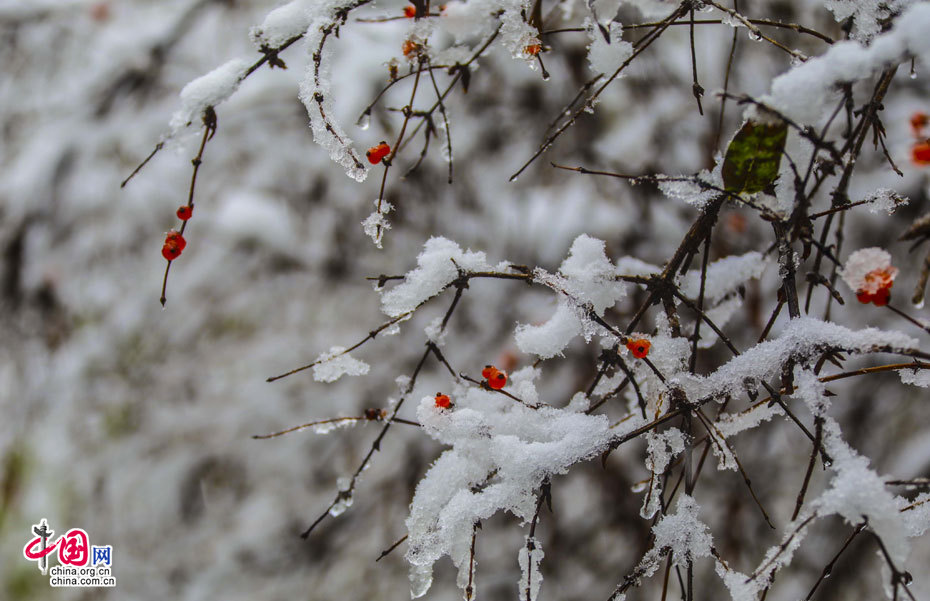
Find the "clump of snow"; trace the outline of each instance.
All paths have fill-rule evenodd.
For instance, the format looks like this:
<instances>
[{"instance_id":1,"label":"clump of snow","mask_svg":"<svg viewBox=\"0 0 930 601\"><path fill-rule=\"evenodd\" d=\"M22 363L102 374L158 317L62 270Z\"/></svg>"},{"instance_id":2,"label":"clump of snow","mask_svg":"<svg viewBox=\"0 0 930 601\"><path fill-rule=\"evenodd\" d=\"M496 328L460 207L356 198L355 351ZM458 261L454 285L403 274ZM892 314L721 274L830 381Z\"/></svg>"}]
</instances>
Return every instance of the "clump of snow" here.
<instances>
[{"instance_id":1,"label":"clump of snow","mask_svg":"<svg viewBox=\"0 0 930 601\"><path fill-rule=\"evenodd\" d=\"M344 347L334 346L327 352L322 354L315 360L319 363L313 366L313 376L316 381L331 383L345 375L358 376L367 374L371 368L368 364L351 356Z\"/></svg>"},{"instance_id":2,"label":"clump of snow","mask_svg":"<svg viewBox=\"0 0 930 601\"><path fill-rule=\"evenodd\" d=\"M380 203L380 210L377 209L368 216L362 223L365 234L371 238L377 248L382 249L382 239L385 232L391 228L391 224L387 221L386 216L394 207L391 203L382 200ZM380 201L376 199L374 202L377 208Z\"/></svg>"},{"instance_id":3,"label":"clump of snow","mask_svg":"<svg viewBox=\"0 0 930 601\"><path fill-rule=\"evenodd\" d=\"M647 446L647 453L646 466L653 474L640 513L644 519L651 519L661 507L662 481L661 477L673 459L685 450L687 442L684 434L676 428L670 428L662 432L651 431L646 434Z\"/></svg>"},{"instance_id":4,"label":"clump of snow","mask_svg":"<svg viewBox=\"0 0 930 601\"><path fill-rule=\"evenodd\" d=\"M536 28L530 25L524 15L532 14L532 2L528 0L498 0L496 9L500 11L500 31L499 36L501 43L511 54L515 58L531 59L531 65L535 66L535 56L529 55L526 51L526 47L541 44L538 36L539 32Z\"/></svg>"},{"instance_id":5,"label":"clump of snow","mask_svg":"<svg viewBox=\"0 0 930 601\"><path fill-rule=\"evenodd\" d=\"M906 7L914 2L914 0L858 0L854 2L847 0L824 0L824 6L833 13L837 22L841 23L852 17L854 26L851 37L856 40L865 43L881 32L883 23Z\"/></svg>"},{"instance_id":6,"label":"clump of snow","mask_svg":"<svg viewBox=\"0 0 930 601\"><path fill-rule=\"evenodd\" d=\"M785 415L783 410L778 404L762 403L740 413L728 413L721 415L714 424L714 428L723 438L728 438L746 430L754 428L776 416Z\"/></svg>"},{"instance_id":7,"label":"clump of snow","mask_svg":"<svg viewBox=\"0 0 930 601\"><path fill-rule=\"evenodd\" d=\"M736 291L738 287L744 284L751 279L757 279L762 275L767 263L765 257L759 252L752 251L745 254L726 257L713 262L707 266L704 298L706 303L714 304ZM698 298L700 290L701 269L695 269L686 273L680 284L680 288L683 294L694 299Z\"/></svg>"},{"instance_id":8,"label":"clump of snow","mask_svg":"<svg viewBox=\"0 0 930 601\"><path fill-rule=\"evenodd\" d=\"M606 415L588 415L542 405L536 410L499 394L475 386L457 392L454 410L437 410L433 397L423 397L417 411L417 419L429 436L450 447L434 463L417 487L407 522L409 537L406 557L412 566L411 582L424 583L433 563L447 554L459 571L460 585L469 568L469 544L474 524L501 511L507 511L528 522L535 512L538 488L547 477L566 472L573 464L596 456L605 450L615 434L610 429ZM537 396L531 382L537 372L531 368L512 374L522 394L531 399ZM538 561L534 550L530 569Z\"/></svg>"},{"instance_id":9,"label":"clump of snow","mask_svg":"<svg viewBox=\"0 0 930 601\"><path fill-rule=\"evenodd\" d=\"M606 42L599 28L588 22L588 32L591 42L588 47L588 61L593 72L610 75L617 71L630 57L633 53L633 48L631 43L622 40L622 26L619 22L611 21L609 25L609 31L610 43Z\"/></svg>"},{"instance_id":10,"label":"clump of snow","mask_svg":"<svg viewBox=\"0 0 930 601\"><path fill-rule=\"evenodd\" d=\"M560 298L555 313L544 323L540 325L519 324L516 328L514 335L517 346L522 352L533 354L545 359L560 355L571 340L582 333L582 318L566 298Z\"/></svg>"},{"instance_id":11,"label":"clump of snow","mask_svg":"<svg viewBox=\"0 0 930 601\"><path fill-rule=\"evenodd\" d=\"M243 59L233 59L185 85L180 94L181 106L173 115L170 122L172 134L175 134L192 123L199 123L207 107L215 107L230 97L237 89L245 74L251 65L250 61Z\"/></svg>"},{"instance_id":12,"label":"clump of snow","mask_svg":"<svg viewBox=\"0 0 930 601\"><path fill-rule=\"evenodd\" d=\"M916 3L905 10L896 20L893 28L872 38L872 43L866 47L854 41L835 42L823 55L808 60L775 79L772 85L771 94L761 99L797 122L804 123L814 123L828 106L833 106L837 94L838 84L853 82L872 77L876 72L906 60L911 56L925 56L930 54L930 38L926 35L930 22L930 3ZM844 5L855 10L862 2L832 2L838 8Z\"/></svg>"},{"instance_id":13,"label":"clump of snow","mask_svg":"<svg viewBox=\"0 0 930 601\"><path fill-rule=\"evenodd\" d=\"M724 189L722 178L722 157L718 157L717 163L713 171L703 170L694 176L658 176L658 187L663 194L670 199L683 201L697 208L702 208L715 197L721 194L719 190Z\"/></svg>"},{"instance_id":14,"label":"clump of snow","mask_svg":"<svg viewBox=\"0 0 930 601\"><path fill-rule=\"evenodd\" d=\"M713 544L713 540L707 526L699 520L698 515L700 508L694 498L686 494L681 494L676 505L675 512L664 515L653 528L654 541L653 546L643 557L636 569L637 573L644 577L648 577L655 573L664 556L671 552L673 565L687 565L697 559L710 556Z\"/></svg>"},{"instance_id":15,"label":"clump of snow","mask_svg":"<svg viewBox=\"0 0 930 601\"><path fill-rule=\"evenodd\" d=\"M930 371L921 369L904 369L898 371L902 383L909 384L924 388L930 387Z\"/></svg>"},{"instance_id":16,"label":"clump of snow","mask_svg":"<svg viewBox=\"0 0 930 601\"><path fill-rule=\"evenodd\" d=\"M888 188L879 188L863 200L869 204L869 209L870 213L876 213L883 211L889 215L893 215L897 208L904 206L909 204L909 199Z\"/></svg>"},{"instance_id":17,"label":"clump of snow","mask_svg":"<svg viewBox=\"0 0 930 601\"><path fill-rule=\"evenodd\" d=\"M381 295L382 311L393 318L413 310L443 290L459 276L459 269L469 272L503 270L507 268L507 263L502 263L495 267L488 264L484 252L464 251L454 242L442 237L432 237L425 243L423 251L417 256L417 268L405 274L404 281Z\"/></svg>"},{"instance_id":18,"label":"clump of snow","mask_svg":"<svg viewBox=\"0 0 930 601\"><path fill-rule=\"evenodd\" d=\"M447 332L443 327L443 317L439 316L434 319L425 327L424 331L428 340L438 346L443 346Z\"/></svg>"},{"instance_id":19,"label":"clump of snow","mask_svg":"<svg viewBox=\"0 0 930 601\"><path fill-rule=\"evenodd\" d=\"M826 348L832 348L851 353L863 353L882 347L889 347L896 350L912 350L918 347L918 340L899 332L892 332L871 328L854 331L839 325L807 317L800 317L790 321L779 338L762 342L745 351L705 377L682 372L676 375L670 380L683 388L692 402L710 398L721 398L729 394L736 394L749 382L765 381L778 375L785 364L791 359L800 360L808 358Z\"/></svg>"},{"instance_id":20,"label":"clump of snow","mask_svg":"<svg viewBox=\"0 0 930 601\"><path fill-rule=\"evenodd\" d=\"M882 248L872 247L857 250L850 255L840 273L843 280L855 292L863 291L873 294L886 283L895 279L898 270L891 266L891 255Z\"/></svg>"},{"instance_id":21,"label":"clump of snow","mask_svg":"<svg viewBox=\"0 0 930 601\"><path fill-rule=\"evenodd\" d=\"M556 276L538 268L534 273L535 279L560 293L556 312L546 323L536 326L521 323L515 330L515 339L521 351L538 355L543 358L549 358L560 354L573 338L584 333L588 339L595 329L588 327L582 306L588 307L600 316L625 295L625 284L616 280L617 270L607 257L604 242L583 234L575 239Z\"/></svg>"},{"instance_id":22,"label":"clump of snow","mask_svg":"<svg viewBox=\"0 0 930 601\"><path fill-rule=\"evenodd\" d=\"M882 477L869 467L869 460L852 449L841 437L839 425L828 417L824 424L824 445L833 458L832 470L836 473L828 488L811 506L821 515L835 513L841 516L851 525L860 523L866 517L870 529L881 538L893 560L899 564L905 564L910 548L907 529L899 511L907 504L904 498L893 495L887 488Z\"/></svg>"}]
</instances>

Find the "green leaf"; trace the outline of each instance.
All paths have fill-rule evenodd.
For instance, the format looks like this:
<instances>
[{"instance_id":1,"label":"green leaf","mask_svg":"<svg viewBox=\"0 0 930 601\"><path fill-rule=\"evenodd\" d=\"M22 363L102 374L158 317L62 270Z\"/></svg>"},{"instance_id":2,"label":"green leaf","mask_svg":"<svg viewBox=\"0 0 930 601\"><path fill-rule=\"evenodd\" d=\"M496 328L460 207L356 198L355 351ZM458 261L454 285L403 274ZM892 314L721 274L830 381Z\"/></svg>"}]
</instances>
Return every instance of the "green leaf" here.
<instances>
[{"instance_id":1,"label":"green leaf","mask_svg":"<svg viewBox=\"0 0 930 601\"><path fill-rule=\"evenodd\" d=\"M760 192L772 185L777 177L787 135L787 123L765 124L747 121L732 140L727 149L722 170L722 176L725 189L736 194Z\"/></svg>"}]
</instances>

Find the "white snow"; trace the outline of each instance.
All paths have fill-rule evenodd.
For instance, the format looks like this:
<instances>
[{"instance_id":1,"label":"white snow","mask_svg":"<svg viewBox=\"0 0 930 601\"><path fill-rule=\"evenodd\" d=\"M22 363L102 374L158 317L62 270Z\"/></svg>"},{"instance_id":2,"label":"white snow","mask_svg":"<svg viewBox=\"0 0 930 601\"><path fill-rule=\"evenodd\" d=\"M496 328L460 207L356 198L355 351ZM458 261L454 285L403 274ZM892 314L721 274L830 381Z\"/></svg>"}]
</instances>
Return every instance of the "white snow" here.
<instances>
[{"instance_id":1,"label":"white snow","mask_svg":"<svg viewBox=\"0 0 930 601\"><path fill-rule=\"evenodd\" d=\"M328 352L321 354L315 361L320 362L312 367L314 380L322 382L333 382L345 375L358 376L367 374L371 368L368 364L360 360L353 358L350 354L345 352L345 347L334 346Z\"/></svg>"},{"instance_id":2,"label":"white snow","mask_svg":"<svg viewBox=\"0 0 930 601\"><path fill-rule=\"evenodd\" d=\"M209 107L215 107L227 99L235 92L252 62L244 59L233 59L185 85L180 94L181 106L173 115L170 122L172 134L176 134L189 125L200 126L204 111Z\"/></svg>"},{"instance_id":3,"label":"white snow","mask_svg":"<svg viewBox=\"0 0 930 601\"><path fill-rule=\"evenodd\" d=\"M891 266L891 254L881 248L871 247L860 249L851 253L839 274L847 285L855 292L867 289L872 292L867 281L867 274L878 271L886 271L892 281L895 277L898 270Z\"/></svg>"},{"instance_id":4,"label":"white snow","mask_svg":"<svg viewBox=\"0 0 930 601\"><path fill-rule=\"evenodd\" d=\"M484 252L463 251L456 243L441 237L432 237L425 243L423 251L417 256L417 268L407 273L403 282L382 293L381 302L382 311L391 317L395 317L413 310L423 303L442 291L458 277L460 268L466 272L476 272L506 269L506 264L501 264L495 267L488 264Z\"/></svg>"},{"instance_id":5,"label":"white snow","mask_svg":"<svg viewBox=\"0 0 930 601\"><path fill-rule=\"evenodd\" d=\"M622 40L622 24L613 20L609 25L610 44L605 40L600 30L592 24L588 23L588 35L591 41L588 47L588 60L592 71L602 74L611 75L620 68L623 63L630 58L633 52L632 44Z\"/></svg>"}]
</instances>

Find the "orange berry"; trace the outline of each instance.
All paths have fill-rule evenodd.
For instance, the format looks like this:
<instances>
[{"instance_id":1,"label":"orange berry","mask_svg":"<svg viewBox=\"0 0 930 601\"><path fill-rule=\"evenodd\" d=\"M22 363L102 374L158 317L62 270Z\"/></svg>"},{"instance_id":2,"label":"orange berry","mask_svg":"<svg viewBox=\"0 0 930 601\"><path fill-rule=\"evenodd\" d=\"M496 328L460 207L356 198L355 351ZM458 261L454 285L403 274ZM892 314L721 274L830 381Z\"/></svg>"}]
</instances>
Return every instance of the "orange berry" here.
<instances>
[{"instance_id":1,"label":"orange berry","mask_svg":"<svg viewBox=\"0 0 930 601\"><path fill-rule=\"evenodd\" d=\"M527 45L524 49L524 53L528 55L534 56L538 55L542 48L540 44L533 44Z\"/></svg>"},{"instance_id":2,"label":"orange berry","mask_svg":"<svg viewBox=\"0 0 930 601\"><path fill-rule=\"evenodd\" d=\"M416 7L412 5L408 5L404 7L404 14L406 18L414 18L416 14Z\"/></svg>"},{"instance_id":3,"label":"orange berry","mask_svg":"<svg viewBox=\"0 0 930 601\"><path fill-rule=\"evenodd\" d=\"M486 379L490 379L494 373L498 371L493 365L486 365L481 373L482 377Z\"/></svg>"},{"instance_id":4,"label":"orange berry","mask_svg":"<svg viewBox=\"0 0 930 601\"><path fill-rule=\"evenodd\" d=\"M178 247L178 254L183 251L186 246L186 241L182 235L178 232L174 230L170 230L166 235L165 243L166 245L171 244Z\"/></svg>"},{"instance_id":5,"label":"orange berry","mask_svg":"<svg viewBox=\"0 0 930 601\"><path fill-rule=\"evenodd\" d=\"M627 348L630 350L634 357L640 359L644 358L648 355L651 345L649 341L645 339L630 339L626 344Z\"/></svg>"},{"instance_id":6,"label":"orange berry","mask_svg":"<svg viewBox=\"0 0 930 601\"><path fill-rule=\"evenodd\" d=\"M920 166L925 166L930 165L930 141L925 140L925 141L916 143L912 148L911 155L913 163Z\"/></svg>"},{"instance_id":7,"label":"orange berry","mask_svg":"<svg viewBox=\"0 0 930 601\"><path fill-rule=\"evenodd\" d=\"M913 132L915 136L920 136L924 127L926 127L930 121L930 117L926 114L920 111L918 111L911 116L910 123Z\"/></svg>"},{"instance_id":8,"label":"orange berry","mask_svg":"<svg viewBox=\"0 0 930 601\"><path fill-rule=\"evenodd\" d=\"M187 205L182 205L176 210L177 217L183 221L189 220L192 216L192 207Z\"/></svg>"},{"instance_id":9,"label":"orange berry","mask_svg":"<svg viewBox=\"0 0 930 601\"><path fill-rule=\"evenodd\" d=\"M440 409L447 409L451 408L452 404L451 400L449 396L441 393L437 393L435 397L435 406Z\"/></svg>"},{"instance_id":10,"label":"orange berry","mask_svg":"<svg viewBox=\"0 0 930 601\"><path fill-rule=\"evenodd\" d=\"M404 56L409 58L412 53L416 53L419 49L419 45L415 42L411 40L406 40L402 46L402 51Z\"/></svg>"},{"instance_id":11,"label":"orange berry","mask_svg":"<svg viewBox=\"0 0 930 601\"><path fill-rule=\"evenodd\" d=\"M488 385L491 389L498 390L502 389L505 385L507 381L507 376L505 373L498 370L495 371L488 380Z\"/></svg>"}]
</instances>

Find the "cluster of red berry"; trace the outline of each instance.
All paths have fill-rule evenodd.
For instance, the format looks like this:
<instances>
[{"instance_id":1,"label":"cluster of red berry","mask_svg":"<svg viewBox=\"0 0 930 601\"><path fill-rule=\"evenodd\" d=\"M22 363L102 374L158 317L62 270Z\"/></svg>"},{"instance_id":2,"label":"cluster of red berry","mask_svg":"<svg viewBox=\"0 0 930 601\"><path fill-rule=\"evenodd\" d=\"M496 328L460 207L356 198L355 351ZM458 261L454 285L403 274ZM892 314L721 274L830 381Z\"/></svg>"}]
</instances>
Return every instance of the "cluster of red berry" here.
<instances>
[{"instance_id":1,"label":"cluster of red berry","mask_svg":"<svg viewBox=\"0 0 930 601\"><path fill-rule=\"evenodd\" d=\"M366 151L366 157L371 164L375 165L381 162L385 157L389 155L391 151L390 147L386 142L382 141L377 145L370 148Z\"/></svg>"},{"instance_id":2,"label":"cluster of red berry","mask_svg":"<svg viewBox=\"0 0 930 601\"><path fill-rule=\"evenodd\" d=\"M163 257L170 262L180 256L186 246L186 241L181 233L175 230L168 230L162 250ZM182 205L177 209L176 214L181 221L185 222L191 218L193 209L192 205Z\"/></svg>"},{"instance_id":3,"label":"cluster of red berry","mask_svg":"<svg viewBox=\"0 0 930 601\"><path fill-rule=\"evenodd\" d=\"M926 166L930 165L930 139L926 134L925 129L930 123L930 117L926 114L922 112L917 112L912 115L910 122L913 134L916 140L911 150L911 155L912 161L915 165Z\"/></svg>"},{"instance_id":4,"label":"cluster of red berry","mask_svg":"<svg viewBox=\"0 0 930 601\"><path fill-rule=\"evenodd\" d=\"M507 381L507 376L506 372L502 371L491 365L486 365L482 372L482 376L487 382L488 387L495 390L499 390L503 388Z\"/></svg>"},{"instance_id":5,"label":"cluster of red berry","mask_svg":"<svg viewBox=\"0 0 930 601\"><path fill-rule=\"evenodd\" d=\"M626 344L626 346L631 352L635 358L642 359L648 355L651 345L651 343L646 339L640 338L638 339L629 339Z\"/></svg>"},{"instance_id":6,"label":"cluster of red berry","mask_svg":"<svg viewBox=\"0 0 930 601\"><path fill-rule=\"evenodd\" d=\"M166 237L162 250L162 255L166 260L171 261L180 256L186 246L186 241L182 235L175 230L169 230Z\"/></svg>"},{"instance_id":7,"label":"cluster of red berry","mask_svg":"<svg viewBox=\"0 0 930 601\"><path fill-rule=\"evenodd\" d=\"M890 291L893 285L894 276L898 270L890 266L876 269L866 274L864 286L856 292L858 302L865 304L872 303L878 306L884 306L890 301Z\"/></svg>"}]
</instances>

